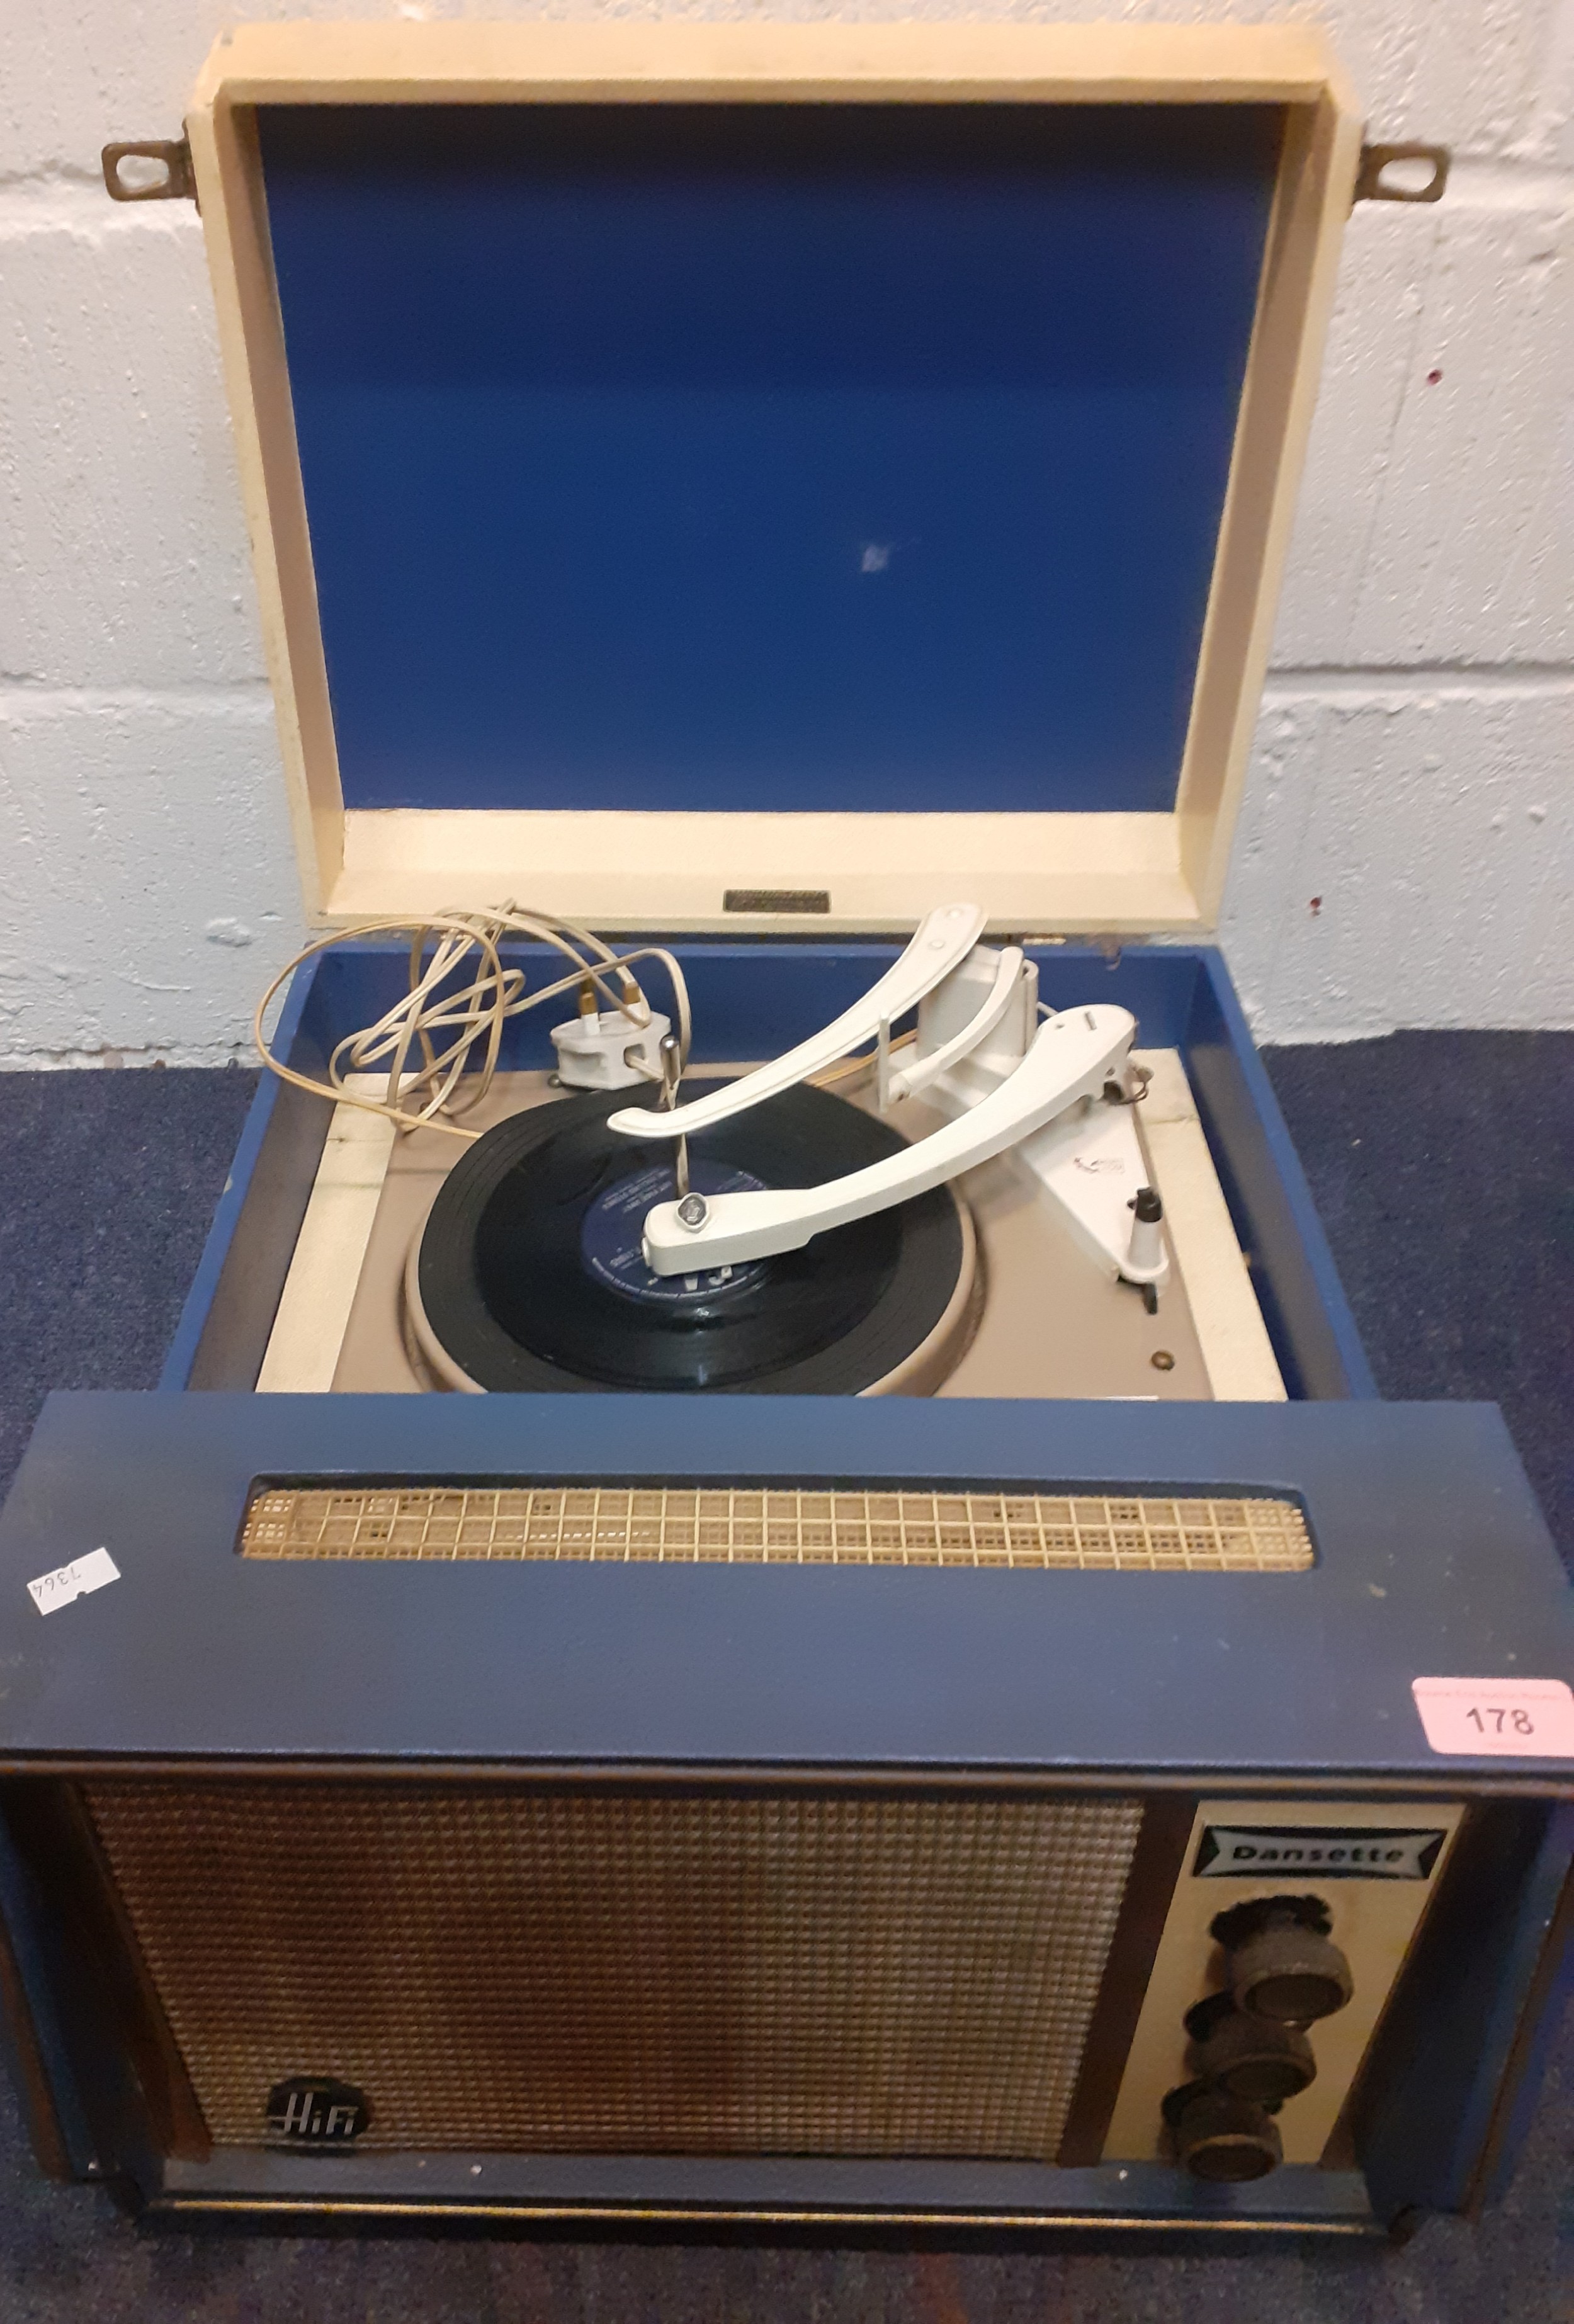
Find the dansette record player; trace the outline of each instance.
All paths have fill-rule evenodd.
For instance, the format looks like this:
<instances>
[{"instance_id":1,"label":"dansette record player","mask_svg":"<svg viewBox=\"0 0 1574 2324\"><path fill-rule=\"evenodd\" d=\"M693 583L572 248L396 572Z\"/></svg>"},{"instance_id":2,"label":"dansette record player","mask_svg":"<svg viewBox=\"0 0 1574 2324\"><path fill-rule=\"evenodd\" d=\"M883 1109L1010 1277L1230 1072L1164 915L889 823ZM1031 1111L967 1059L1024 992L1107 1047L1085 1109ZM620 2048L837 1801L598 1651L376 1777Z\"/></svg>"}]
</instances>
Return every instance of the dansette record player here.
<instances>
[{"instance_id":1,"label":"dansette record player","mask_svg":"<svg viewBox=\"0 0 1574 2324\"><path fill-rule=\"evenodd\" d=\"M1568 1929L1574 1756L1568 1591L1496 1411L1381 1403L1223 963L1210 945L1360 132L1321 39L1294 27L249 25L218 42L169 171L203 214L313 946L258 1019L270 1060L159 1392L51 1397L0 1530L3 1982L40 2161L161 2211L1370 2229L1479 2206L1502 2183L1529 2107Z\"/></svg>"}]
</instances>

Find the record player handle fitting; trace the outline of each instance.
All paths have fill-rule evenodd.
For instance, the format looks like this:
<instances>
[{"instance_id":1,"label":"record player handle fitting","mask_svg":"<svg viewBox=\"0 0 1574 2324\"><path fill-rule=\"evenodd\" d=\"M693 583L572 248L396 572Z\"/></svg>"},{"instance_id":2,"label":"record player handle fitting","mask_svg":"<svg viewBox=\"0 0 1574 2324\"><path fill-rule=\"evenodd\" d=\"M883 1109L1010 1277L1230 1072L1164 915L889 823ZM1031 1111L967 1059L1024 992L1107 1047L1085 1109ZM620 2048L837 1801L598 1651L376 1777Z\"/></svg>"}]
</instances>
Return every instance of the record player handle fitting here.
<instances>
[{"instance_id":1,"label":"record player handle fitting","mask_svg":"<svg viewBox=\"0 0 1574 2324\"><path fill-rule=\"evenodd\" d=\"M733 1081L708 1097L664 1111L628 1108L608 1116L609 1129L641 1139L686 1136L715 1125L805 1080L878 1036L882 1022L888 1025L919 1003L971 952L985 924L983 909L971 903L953 903L928 913L900 958L862 999L817 1035L755 1072Z\"/></svg>"},{"instance_id":2,"label":"record player handle fitting","mask_svg":"<svg viewBox=\"0 0 1574 2324\"><path fill-rule=\"evenodd\" d=\"M957 1120L895 1156L820 1186L796 1190L722 1193L709 1198L699 1223L685 1224L674 1202L657 1204L646 1217L643 1239L645 1262L658 1277L733 1264L799 1248L821 1232L916 1197L996 1156L1082 1099L1098 1096L1109 1074L1120 1069L1137 1028L1132 1016L1116 1006L1099 1006L1063 1011L1042 1025L1025 1060L995 1091Z\"/></svg>"}]
</instances>

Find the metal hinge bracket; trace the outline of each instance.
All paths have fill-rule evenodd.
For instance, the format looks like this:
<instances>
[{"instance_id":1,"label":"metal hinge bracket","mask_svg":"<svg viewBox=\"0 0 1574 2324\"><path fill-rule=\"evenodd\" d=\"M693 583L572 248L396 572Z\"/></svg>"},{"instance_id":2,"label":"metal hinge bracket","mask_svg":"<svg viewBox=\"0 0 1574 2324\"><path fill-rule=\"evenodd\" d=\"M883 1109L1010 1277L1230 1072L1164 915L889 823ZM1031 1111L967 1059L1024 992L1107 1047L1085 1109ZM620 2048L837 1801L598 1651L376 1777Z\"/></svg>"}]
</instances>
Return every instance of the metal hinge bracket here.
<instances>
[{"instance_id":1,"label":"metal hinge bracket","mask_svg":"<svg viewBox=\"0 0 1574 2324\"><path fill-rule=\"evenodd\" d=\"M198 199L189 141L181 139L116 142L104 146L101 159L106 187L112 198L123 202L186 198ZM1431 203L1442 198L1449 175L1452 154L1447 148L1421 142L1363 145L1353 199ZM120 163L130 158L144 159L162 165L164 177L141 185L127 182L121 174ZM1417 186L1386 176L1390 165L1419 161L1430 165L1431 176Z\"/></svg>"},{"instance_id":2,"label":"metal hinge bracket","mask_svg":"<svg viewBox=\"0 0 1574 2324\"><path fill-rule=\"evenodd\" d=\"M1441 198L1448 180L1451 160L1450 148L1422 143L1363 144L1353 201L1376 200L1413 203L1432 203ZM1431 175L1418 183L1413 171L1395 178L1388 175L1392 165L1420 162L1430 165Z\"/></svg>"},{"instance_id":3,"label":"metal hinge bracket","mask_svg":"<svg viewBox=\"0 0 1574 2324\"><path fill-rule=\"evenodd\" d=\"M111 198L121 202L198 198L189 143L185 137L171 141L149 140L106 143L101 156L105 184ZM162 164L164 175L143 183L128 182L121 174L121 163L131 157Z\"/></svg>"}]
</instances>

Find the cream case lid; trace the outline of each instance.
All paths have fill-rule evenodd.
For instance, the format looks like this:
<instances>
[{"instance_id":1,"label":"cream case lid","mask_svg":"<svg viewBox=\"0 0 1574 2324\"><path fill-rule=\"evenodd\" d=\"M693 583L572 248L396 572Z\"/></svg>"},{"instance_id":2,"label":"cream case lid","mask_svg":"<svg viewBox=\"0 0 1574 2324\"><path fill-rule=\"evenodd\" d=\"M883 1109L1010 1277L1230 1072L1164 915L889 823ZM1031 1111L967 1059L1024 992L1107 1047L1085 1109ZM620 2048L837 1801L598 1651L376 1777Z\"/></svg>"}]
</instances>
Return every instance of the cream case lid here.
<instances>
[{"instance_id":1,"label":"cream case lid","mask_svg":"<svg viewBox=\"0 0 1574 2324\"><path fill-rule=\"evenodd\" d=\"M943 895L976 895L997 930L1204 931L1217 917L1360 143L1358 118L1321 36L1294 26L249 24L215 47L189 118L306 903L319 924L518 899L610 930L905 930Z\"/></svg>"}]
</instances>

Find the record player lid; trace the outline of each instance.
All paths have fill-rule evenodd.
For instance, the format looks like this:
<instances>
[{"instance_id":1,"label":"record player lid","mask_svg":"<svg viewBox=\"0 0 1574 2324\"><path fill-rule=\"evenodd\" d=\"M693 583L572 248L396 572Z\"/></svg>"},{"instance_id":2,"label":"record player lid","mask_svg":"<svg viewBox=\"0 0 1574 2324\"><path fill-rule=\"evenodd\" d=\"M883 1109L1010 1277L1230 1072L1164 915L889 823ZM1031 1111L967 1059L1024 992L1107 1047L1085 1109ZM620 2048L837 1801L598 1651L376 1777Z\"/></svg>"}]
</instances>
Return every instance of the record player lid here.
<instances>
[{"instance_id":1,"label":"record player lid","mask_svg":"<svg viewBox=\"0 0 1574 2324\"><path fill-rule=\"evenodd\" d=\"M1321 40L1289 27L574 26L246 25L214 50L189 125L215 282L308 908L326 920L524 898L607 927L899 928L961 887L1012 929L1195 929L1216 915L1359 134Z\"/></svg>"}]
</instances>

